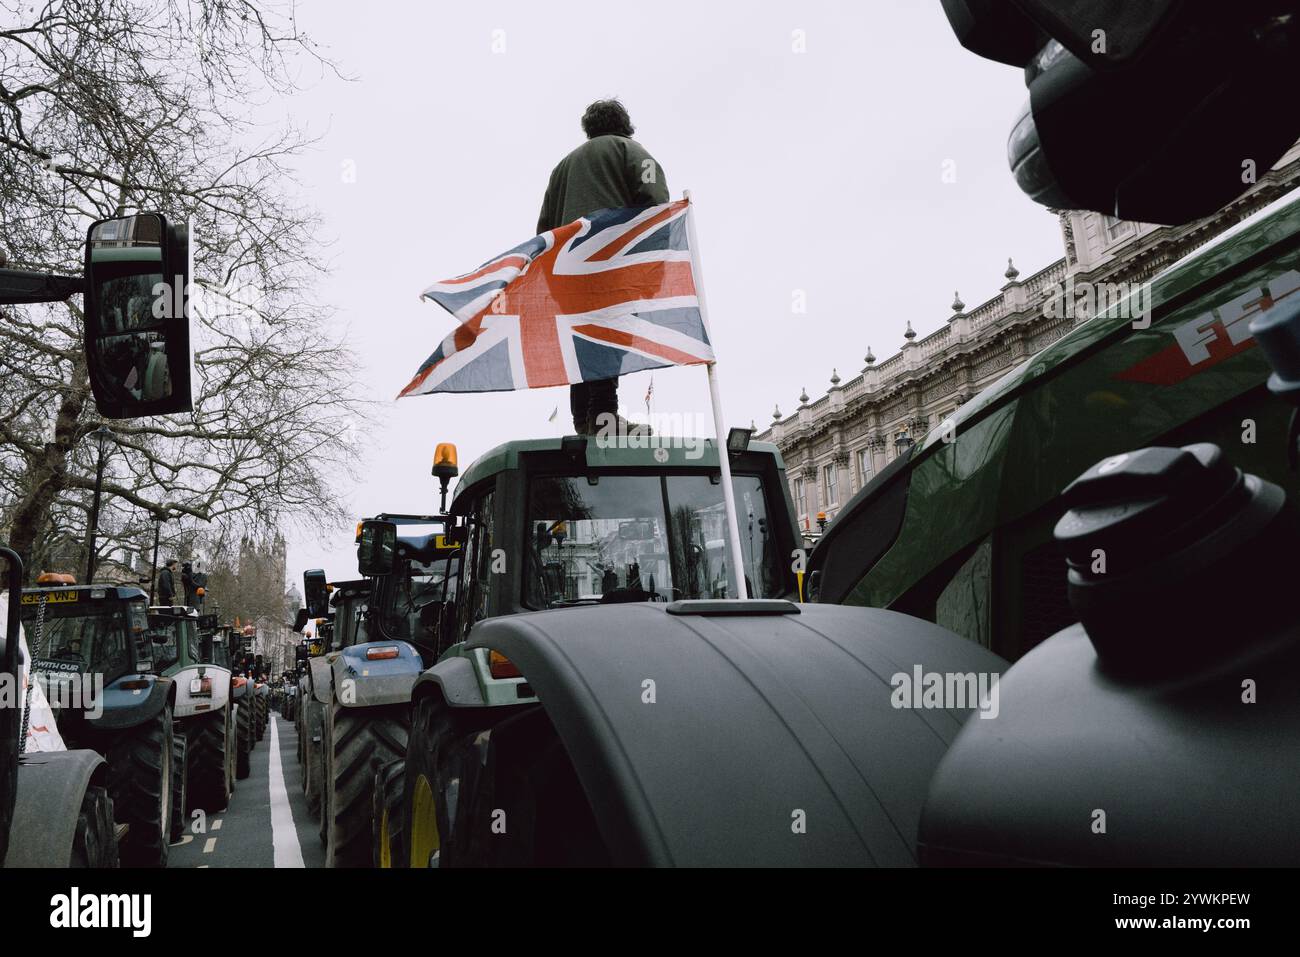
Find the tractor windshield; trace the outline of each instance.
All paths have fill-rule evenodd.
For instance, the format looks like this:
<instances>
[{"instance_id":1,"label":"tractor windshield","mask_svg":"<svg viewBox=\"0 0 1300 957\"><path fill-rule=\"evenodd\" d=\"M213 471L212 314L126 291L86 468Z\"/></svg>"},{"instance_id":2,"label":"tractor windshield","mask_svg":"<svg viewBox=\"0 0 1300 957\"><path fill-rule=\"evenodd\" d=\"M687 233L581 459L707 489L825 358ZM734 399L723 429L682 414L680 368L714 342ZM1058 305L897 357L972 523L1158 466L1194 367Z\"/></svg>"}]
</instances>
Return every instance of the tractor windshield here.
<instances>
[{"instance_id":1,"label":"tractor windshield","mask_svg":"<svg viewBox=\"0 0 1300 957\"><path fill-rule=\"evenodd\" d=\"M399 532L406 550L412 557L399 559L394 572L376 580L377 595L371 609L380 615L382 637L428 645L435 643L440 611L447 586L445 580L448 569L447 552L437 550L437 538L442 534L444 526L440 524L422 526L419 535L409 527L400 527ZM448 597L454 598L454 584Z\"/></svg>"},{"instance_id":2,"label":"tractor windshield","mask_svg":"<svg viewBox=\"0 0 1300 957\"><path fill-rule=\"evenodd\" d=\"M196 630L188 620L169 615L151 614L148 618L148 636L153 645L155 666L160 673L177 664L181 660L182 650L186 653L188 662L193 663L199 661L199 651Z\"/></svg>"},{"instance_id":3,"label":"tractor windshield","mask_svg":"<svg viewBox=\"0 0 1300 957\"><path fill-rule=\"evenodd\" d=\"M525 602L529 607L544 608L591 602L656 601L726 597L728 590L725 517L721 484L717 476L701 472L666 475L604 474L577 477L546 475L534 477L530 486L525 555L532 569L525 577ZM757 476L735 475L733 480L740 526L742 562L751 597L773 597L782 593L782 579L771 537L761 479Z\"/></svg>"},{"instance_id":4,"label":"tractor windshield","mask_svg":"<svg viewBox=\"0 0 1300 957\"><path fill-rule=\"evenodd\" d=\"M37 670L91 673L101 673L107 682L131 669L130 641L133 633L144 629L143 606L137 603L89 598L88 592L69 592L30 593L23 596L22 619Z\"/></svg>"}]
</instances>

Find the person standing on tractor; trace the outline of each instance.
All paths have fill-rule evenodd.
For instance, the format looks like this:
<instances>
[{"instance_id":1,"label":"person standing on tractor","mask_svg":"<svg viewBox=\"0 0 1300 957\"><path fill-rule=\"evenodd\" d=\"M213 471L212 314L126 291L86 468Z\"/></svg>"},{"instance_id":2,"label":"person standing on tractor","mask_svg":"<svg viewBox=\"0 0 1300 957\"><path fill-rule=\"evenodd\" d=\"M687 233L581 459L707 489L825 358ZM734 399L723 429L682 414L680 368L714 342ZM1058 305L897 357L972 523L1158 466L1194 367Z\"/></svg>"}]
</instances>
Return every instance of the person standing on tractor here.
<instances>
[{"instance_id":1,"label":"person standing on tractor","mask_svg":"<svg viewBox=\"0 0 1300 957\"><path fill-rule=\"evenodd\" d=\"M538 235L601 209L664 204L670 199L663 170L645 148L631 138L634 131L628 112L617 98L590 103L580 121L588 140L561 160L550 176L537 225ZM577 434L594 434L600 425L597 418L603 414L614 415L620 435L629 426L617 417L618 377L571 384L570 388L571 410Z\"/></svg>"},{"instance_id":2,"label":"person standing on tractor","mask_svg":"<svg viewBox=\"0 0 1300 957\"><path fill-rule=\"evenodd\" d=\"M175 584L174 575L178 562L174 559L167 561L158 578L159 604L163 606L170 606L174 604L175 590Z\"/></svg>"}]
</instances>

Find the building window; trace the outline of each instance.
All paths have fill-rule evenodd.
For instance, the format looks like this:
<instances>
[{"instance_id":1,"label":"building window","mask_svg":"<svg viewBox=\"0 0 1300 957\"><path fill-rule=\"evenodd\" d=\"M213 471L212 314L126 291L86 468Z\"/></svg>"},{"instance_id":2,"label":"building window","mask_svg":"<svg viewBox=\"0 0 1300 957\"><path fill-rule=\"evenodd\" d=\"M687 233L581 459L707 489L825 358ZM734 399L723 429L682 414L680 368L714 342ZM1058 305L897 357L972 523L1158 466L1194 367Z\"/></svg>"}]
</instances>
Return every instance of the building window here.
<instances>
[{"instance_id":1,"label":"building window","mask_svg":"<svg viewBox=\"0 0 1300 957\"><path fill-rule=\"evenodd\" d=\"M801 519L805 517L807 513L807 505L805 499L805 495L804 482L802 478L794 478L794 495L796 511Z\"/></svg>"},{"instance_id":2,"label":"building window","mask_svg":"<svg viewBox=\"0 0 1300 957\"><path fill-rule=\"evenodd\" d=\"M1103 215L1103 220L1109 241L1113 243L1132 234L1135 229L1134 222L1122 220L1108 215Z\"/></svg>"},{"instance_id":3,"label":"building window","mask_svg":"<svg viewBox=\"0 0 1300 957\"><path fill-rule=\"evenodd\" d=\"M869 481L873 474L871 458L871 453L869 449L863 449L858 452L859 476L860 488L865 486Z\"/></svg>"},{"instance_id":4,"label":"building window","mask_svg":"<svg viewBox=\"0 0 1300 957\"><path fill-rule=\"evenodd\" d=\"M833 463L824 467L824 477L825 505L828 506L838 504L837 478L837 466Z\"/></svg>"}]
</instances>

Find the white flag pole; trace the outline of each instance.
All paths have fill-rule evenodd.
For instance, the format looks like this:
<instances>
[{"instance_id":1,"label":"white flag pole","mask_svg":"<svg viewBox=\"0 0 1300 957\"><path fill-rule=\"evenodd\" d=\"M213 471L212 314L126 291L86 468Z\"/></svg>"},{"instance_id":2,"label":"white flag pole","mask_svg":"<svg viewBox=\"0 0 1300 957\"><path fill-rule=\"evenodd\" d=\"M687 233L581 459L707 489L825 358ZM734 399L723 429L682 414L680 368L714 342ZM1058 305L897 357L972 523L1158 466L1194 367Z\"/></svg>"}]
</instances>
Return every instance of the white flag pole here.
<instances>
[{"instance_id":1,"label":"white flag pole","mask_svg":"<svg viewBox=\"0 0 1300 957\"><path fill-rule=\"evenodd\" d=\"M745 600L749 597L744 574L738 522L717 372L715 360L705 364L712 407L721 475L728 540L728 564L733 595ZM692 271L701 317L706 331L710 328L693 214L693 205L690 201L690 190L682 194L688 202L686 217Z\"/></svg>"}]
</instances>

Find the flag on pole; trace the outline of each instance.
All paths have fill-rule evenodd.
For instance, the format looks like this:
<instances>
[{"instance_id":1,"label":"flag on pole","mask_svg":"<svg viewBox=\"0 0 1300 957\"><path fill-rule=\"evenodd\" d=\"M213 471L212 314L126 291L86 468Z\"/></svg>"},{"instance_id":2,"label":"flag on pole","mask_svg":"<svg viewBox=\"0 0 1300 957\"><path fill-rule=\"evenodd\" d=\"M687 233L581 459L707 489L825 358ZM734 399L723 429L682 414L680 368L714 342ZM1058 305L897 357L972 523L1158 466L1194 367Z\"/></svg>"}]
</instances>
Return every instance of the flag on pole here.
<instances>
[{"instance_id":1,"label":"flag on pole","mask_svg":"<svg viewBox=\"0 0 1300 957\"><path fill-rule=\"evenodd\" d=\"M537 236L464 275L432 284L422 295L444 307L460 323L423 363L399 397L437 392L511 391L609 378L641 370L677 365L708 364L714 357L694 280L687 224L688 199L662 205L602 210Z\"/></svg>"}]
</instances>

